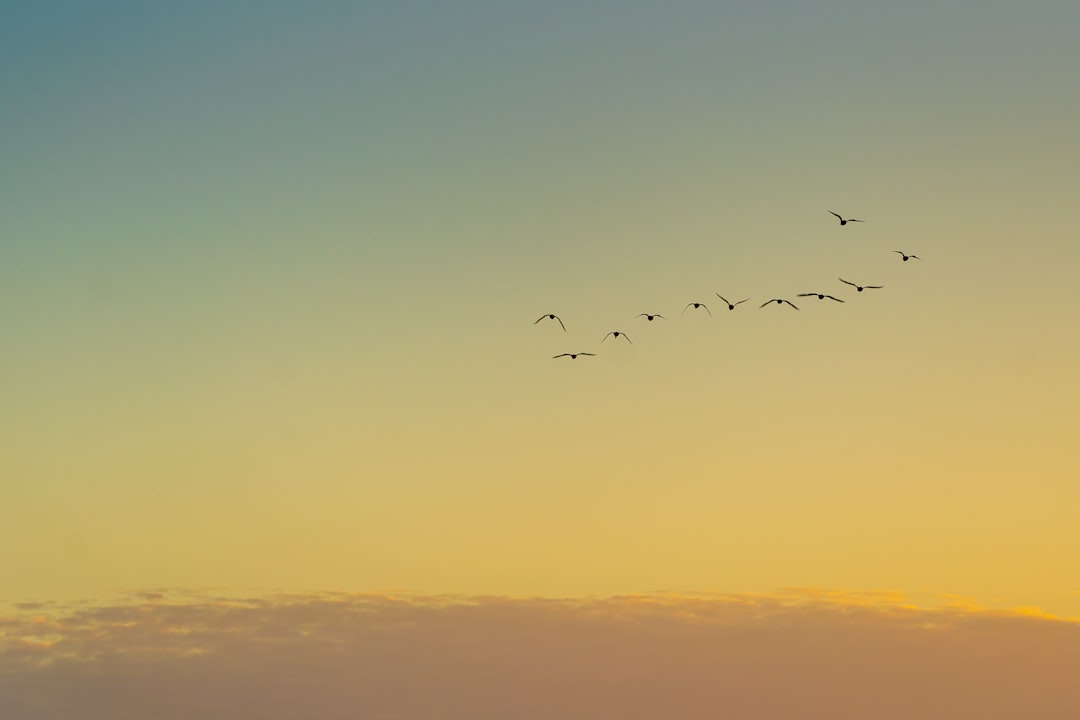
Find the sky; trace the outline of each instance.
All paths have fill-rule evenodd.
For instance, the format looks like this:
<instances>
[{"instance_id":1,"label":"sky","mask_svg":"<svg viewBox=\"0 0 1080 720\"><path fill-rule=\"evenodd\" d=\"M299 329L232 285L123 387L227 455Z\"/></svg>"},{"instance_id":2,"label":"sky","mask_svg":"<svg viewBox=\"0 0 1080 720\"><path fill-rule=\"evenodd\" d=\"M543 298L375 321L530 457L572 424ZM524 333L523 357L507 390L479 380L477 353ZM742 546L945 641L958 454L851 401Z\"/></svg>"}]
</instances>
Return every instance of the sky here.
<instances>
[{"instance_id":1,"label":"sky","mask_svg":"<svg viewBox=\"0 0 1080 720\"><path fill-rule=\"evenodd\" d=\"M1075 270L1080 254L1069 212L1080 190L1078 4L1063 0L926 2L483 2L46 2L0 2L0 609L11 629L41 618L68 628L95 609L180 607L178 623L193 622L224 593L290 607L292 593L354 598L492 598L531 612L557 599L581 608L608 598L786 597L792 587L811 609L820 591L885 597L873 621L894 622L893 608L999 618L1012 629L1073 633L1080 611L1078 510L1080 391ZM0 635L0 652L17 659L27 646L13 629ZM729 312L716 295L751 300ZM884 288L857 292L838 279ZM866 221L841 226L831 211ZM758 306L779 296L799 306ZM809 633L825 616L807 611ZM797 294L832 293L844 303Z\"/></svg>"}]
</instances>

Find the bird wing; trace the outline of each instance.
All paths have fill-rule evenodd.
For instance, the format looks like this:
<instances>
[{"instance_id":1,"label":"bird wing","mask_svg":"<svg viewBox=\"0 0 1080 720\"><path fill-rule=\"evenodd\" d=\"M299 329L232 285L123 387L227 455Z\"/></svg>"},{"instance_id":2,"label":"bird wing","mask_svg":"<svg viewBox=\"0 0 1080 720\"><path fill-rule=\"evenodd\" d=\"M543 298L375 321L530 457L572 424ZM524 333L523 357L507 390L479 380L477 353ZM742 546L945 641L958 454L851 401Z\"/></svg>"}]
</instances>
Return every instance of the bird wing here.
<instances>
[{"instance_id":1,"label":"bird wing","mask_svg":"<svg viewBox=\"0 0 1080 720\"><path fill-rule=\"evenodd\" d=\"M557 319L564 332L566 331L566 328L563 322L560 317L556 316L555 315L555 319Z\"/></svg>"},{"instance_id":2,"label":"bird wing","mask_svg":"<svg viewBox=\"0 0 1080 720\"><path fill-rule=\"evenodd\" d=\"M885 286L863 286L867 289L881 289Z\"/></svg>"},{"instance_id":3,"label":"bird wing","mask_svg":"<svg viewBox=\"0 0 1080 720\"><path fill-rule=\"evenodd\" d=\"M827 211L842 221L843 219L840 215L832 211Z\"/></svg>"},{"instance_id":4,"label":"bird wing","mask_svg":"<svg viewBox=\"0 0 1080 720\"><path fill-rule=\"evenodd\" d=\"M706 308L707 313L711 316L711 311L703 302L701 305L705 310Z\"/></svg>"},{"instance_id":5,"label":"bird wing","mask_svg":"<svg viewBox=\"0 0 1080 720\"><path fill-rule=\"evenodd\" d=\"M583 353L578 353L579 355L586 356L595 356L595 354L593 353L581 352Z\"/></svg>"},{"instance_id":6,"label":"bird wing","mask_svg":"<svg viewBox=\"0 0 1080 720\"><path fill-rule=\"evenodd\" d=\"M895 250L892 252L899 254L900 254L905 257L905 253L899 250Z\"/></svg>"},{"instance_id":7,"label":"bird wing","mask_svg":"<svg viewBox=\"0 0 1080 720\"><path fill-rule=\"evenodd\" d=\"M539 323L540 321L546 317L547 317L548 314L544 313L546 314L540 316L534 323L535 324Z\"/></svg>"},{"instance_id":8,"label":"bird wing","mask_svg":"<svg viewBox=\"0 0 1080 720\"><path fill-rule=\"evenodd\" d=\"M571 355L568 353L564 353L554 356L552 356L552 359L556 359L562 357Z\"/></svg>"},{"instance_id":9,"label":"bird wing","mask_svg":"<svg viewBox=\"0 0 1080 720\"><path fill-rule=\"evenodd\" d=\"M846 302L843 300L830 295L826 295L825 297L838 302Z\"/></svg>"},{"instance_id":10,"label":"bird wing","mask_svg":"<svg viewBox=\"0 0 1080 720\"><path fill-rule=\"evenodd\" d=\"M728 300L718 293L715 293L719 299L720 298L725 304L731 304Z\"/></svg>"},{"instance_id":11,"label":"bird wing","mask_svg":"<svg viewBox=\"0 0 1080 720\"><path fill-rule=\"evenodd\" d=\"M759 306L759 308L763 308L771 303L775 302L775 299L771 299Z\"/></svg>"},{"instance_id":12,"label":"bird wing","mask_svg":"<svg viewBox=\"0 0 1080 720\"><path fill-rule=\"evenodd\" d=\"M797 310L799 310L799 308L795 305L789 301L785 299L783 301L792 307Z\"/></svg>"},{"instance_id":13,"label":"bird wing","mask_svg":"<svg viewBox=\"0 0 1080 720\"><path fill-rule=\"evenodd\" d=\"M623 338L624 337L627 341L628 343L633 344L626 333L621 333Z\"/></svg>"},{"instance_id":14,"label":"bird wing","mask_svg":"<svg viewBox=\"0 0 1080 720\"><path fill-rule=\"evenodd\" d=\"M611 336L614 333L610 332L606 335L605 335L601 342L602 342L606 341L607 337Z\"/></svg>"},{"instance_id":15,"label":"bird wing","mask_svg":"<svg viewBox=\"0 0 1080 720\"><path fill-rule=\"evenodd\" d=\"M915 255L911 255L907 257L909 257L914 259L918 259L921 260L921 258Z\"/></svg>"},{"instance_id":16,"label":"bird wing","mask_svg":"<svg viewBox=\"0 0 1080 720\"><path fill-rule=\"evenodd\" d=\"M848 222L865 222L864 220L850 218L849 217Z\"/></svg>"},{"instance_id":17,"label":"bird wing","mask_svg":"<svg viewBox=\"0 0 1080 720\"><path fill-rule=\"evenodd\" d=\"M735 307L736 306L749 300L749 298L738 301L739 302L734 303Z\"/></svg>"},{"instance_id":18,"label":"bird wing","mask_svg":"<svg viewBox=\"0 0 1080 720\"><path fill-rule=\"evenodd\" d=\"M688 309L694 304L689 302L682 312L682 314L685 314L686 309Z\"/></svg>"},{"instance_id":19,"label":"bird wing","mask_svg":"<svg viewBox=\"0 0 1080 720\"><path fill-rule=\"evenodd\" d=\"M838 278L840 281L844 283L854 287L859 287L856 284L849 281L845 280L842 278Z\"/></svg>"},{"instance_id":20,"label":"bird wing","mask_svg":"<svg viewBox=\"0 0 1080 720\"><path fill-rule=\"evenodd\" d=\"M663 318L665 317L659 314L657 314L653 316L658 318L665 319L667 318Z\"/></svg>"},{"instance_id":21,"label":"bird wing","mask_svg":"<svg viewBox=\"0 0 1080 720\"><path fill-rule=\"evenodd\" d=\"M800 293L796 296L802 297L806 297L815 296L819 294L820 293Z\"/></svg>"}]
</instances>

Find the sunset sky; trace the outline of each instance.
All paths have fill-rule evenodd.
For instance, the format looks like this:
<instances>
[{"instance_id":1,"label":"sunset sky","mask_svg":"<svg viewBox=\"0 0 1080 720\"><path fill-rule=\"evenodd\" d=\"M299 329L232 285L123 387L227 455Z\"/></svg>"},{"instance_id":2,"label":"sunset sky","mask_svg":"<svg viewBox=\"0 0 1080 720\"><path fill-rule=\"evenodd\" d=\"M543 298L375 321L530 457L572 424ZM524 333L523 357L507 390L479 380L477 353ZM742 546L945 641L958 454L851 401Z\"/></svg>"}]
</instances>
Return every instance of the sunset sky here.
<instances>
[{"instance_id":1,"label":"sunset sky","mask_svg":"<svg viewBox=\"0 0 1080 720\"><path fill-rule=\"evenodd\" d=\"M1076 642L1080 610L1080 342L1076 198L1080 196L1080 4L1068 0L620 2L361 2L357 1L0 2L0 656L0 674L28 672L27 647L62 647L95 611L175 608L179 622L207 628L222 596L289 609L294 598L409 598L410 612L427 613L443 596L487 612L505 602L534 620L556 601L597 622L598 644L613 621L603 598L652 598L683 623L686 598L748 598L810 607L799 627L824 629L850 597L892 636L899 611L1005 623L1016 643L1040 642L1014 627L1049 627ZM665 647L682 647L651 615L637 620ZM62 628L43 640L28 629L36 621ZM889 643L870 639L861 652L887 654ZM750 301L729 312L715 294ZM831 293L847 302L796 297L803 292ZM837 278L885 288L858 293ZM829 211L867 221L842 227ZM779 296L801 308L758 305ZM720 614L745 605L717 599Z\"/></svg>"}]
</instances>

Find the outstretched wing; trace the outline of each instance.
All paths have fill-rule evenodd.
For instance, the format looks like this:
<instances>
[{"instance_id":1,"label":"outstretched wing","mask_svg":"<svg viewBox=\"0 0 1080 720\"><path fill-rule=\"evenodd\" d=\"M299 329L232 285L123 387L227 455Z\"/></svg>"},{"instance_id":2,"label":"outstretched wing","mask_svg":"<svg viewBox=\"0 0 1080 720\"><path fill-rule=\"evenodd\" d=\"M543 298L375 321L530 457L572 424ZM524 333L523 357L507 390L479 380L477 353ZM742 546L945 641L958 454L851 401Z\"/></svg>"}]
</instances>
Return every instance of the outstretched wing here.
<instances>
[{"instance_id":1,"label":"outstretched wing","mask_svg":"<svg viewBox=\"0 0 1080 720\"><path fill-rule=\"evenodd\" d=\"M736 306L749 300L749 298L738 301L739 302L734 303L735 307Z\"/></svg>"},{"instance_id":2,"label":"outstretched wing","mask_svg":"<svg viewBox=\"0 0 1080 720\"><path fill-rule=\"evenodd\" d=\"M799 310L799 308L788 300L784 299L783 302L787 303L789 305L793 308L797 310Z\"/></svg>"},{"instance_id":3,"label":"outstretched wing","mask_svg":"<svg viewBox=\"0 0 1080 720\"><path fill-rule=\"evenodd\" d=\"M845 302L845 301L836 297L830 295L826 295L825 297L838 302Z\"/></svg>"},{"instance_id":4,"label":"outstretched wing","mask_svg":"<svg viewBox=\"0 0 1080 720\"><path fill-rule=\"evenodd\" d=\"M885 286L863 286L867 289L881 289Z\"/></svg>"},{"instance_id":5,"label":"outstretched wing","mask_svg":"<svg viewBox=\"0 0 1080 720\"><path fill-rule=\"evenodd\" d=\"M858 285L849 281L845 280L842 278L838 278L840 281L853 287L858 287Z\"/></svg>"},{"instance_id":6,"label":"outstretched wing","mask_svg":"<svg viewBox=\"0 0 1080 720\"><path fill-rule=\"evenodd\" d=\"M768 305L776 301L776 299L771 299L759 306L759 308L763 308Z\"/></svg>"},{"instance_id":7,"label":"outstretched wing","mask_svg":"<svg viewBox=\"0 0 1080 720\"><path fill-rule=\"evenodd\" d=\"M843 221L843 218L838 214L832 211L828 211L828 212L836 217L840 220Z\"/></svg>"},{"instance_id":8,"label":"outstretched wing","mask_svg":"<svg viewBox=\"0 0 1080 720\"><path fill-rule=\"evenodd\" d=\"M566 328L563 322L560 317L556 316L555 317L555 318L559 323L563 330L566 331Z\"/></svg>"},{"instance_id":9,"label":"outstretched wing","mask_svg":"<svg viewBox=\"0 0 1080 720\"><path fill-rule=\"evenodd\" d=\"M725 304L731 305L731 304L728 300L718 293L715 293L717 297L721 299Z\"/></svg>"}]
</instances>

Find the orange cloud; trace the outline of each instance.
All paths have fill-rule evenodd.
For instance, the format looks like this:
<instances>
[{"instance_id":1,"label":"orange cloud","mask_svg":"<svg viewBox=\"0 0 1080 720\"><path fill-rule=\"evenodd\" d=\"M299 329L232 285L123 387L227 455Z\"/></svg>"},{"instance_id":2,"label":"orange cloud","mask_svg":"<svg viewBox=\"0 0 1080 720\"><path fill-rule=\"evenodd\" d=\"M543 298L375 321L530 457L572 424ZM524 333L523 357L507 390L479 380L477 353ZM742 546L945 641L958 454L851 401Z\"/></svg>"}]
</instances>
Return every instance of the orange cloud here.
<instances>
[{"instance_id":1,"label":"orange cloud","mask_svg":"<svg viewBox=\"0 0 1080 720\"><path fill-rule=\"evenodd\" d=\"M47 717L256 719L297 718L516 718L830 718L1080 718L1075 668L1080 666L1080 624L1029 612L913 607L897 594L794 589L771 594L713 595L642 595L589 599L376 595L325 593L236 598L206 594L144 593L112 605L35 606L0 617L0 716L30 720Z\"/></svg>"}]
</instances>

